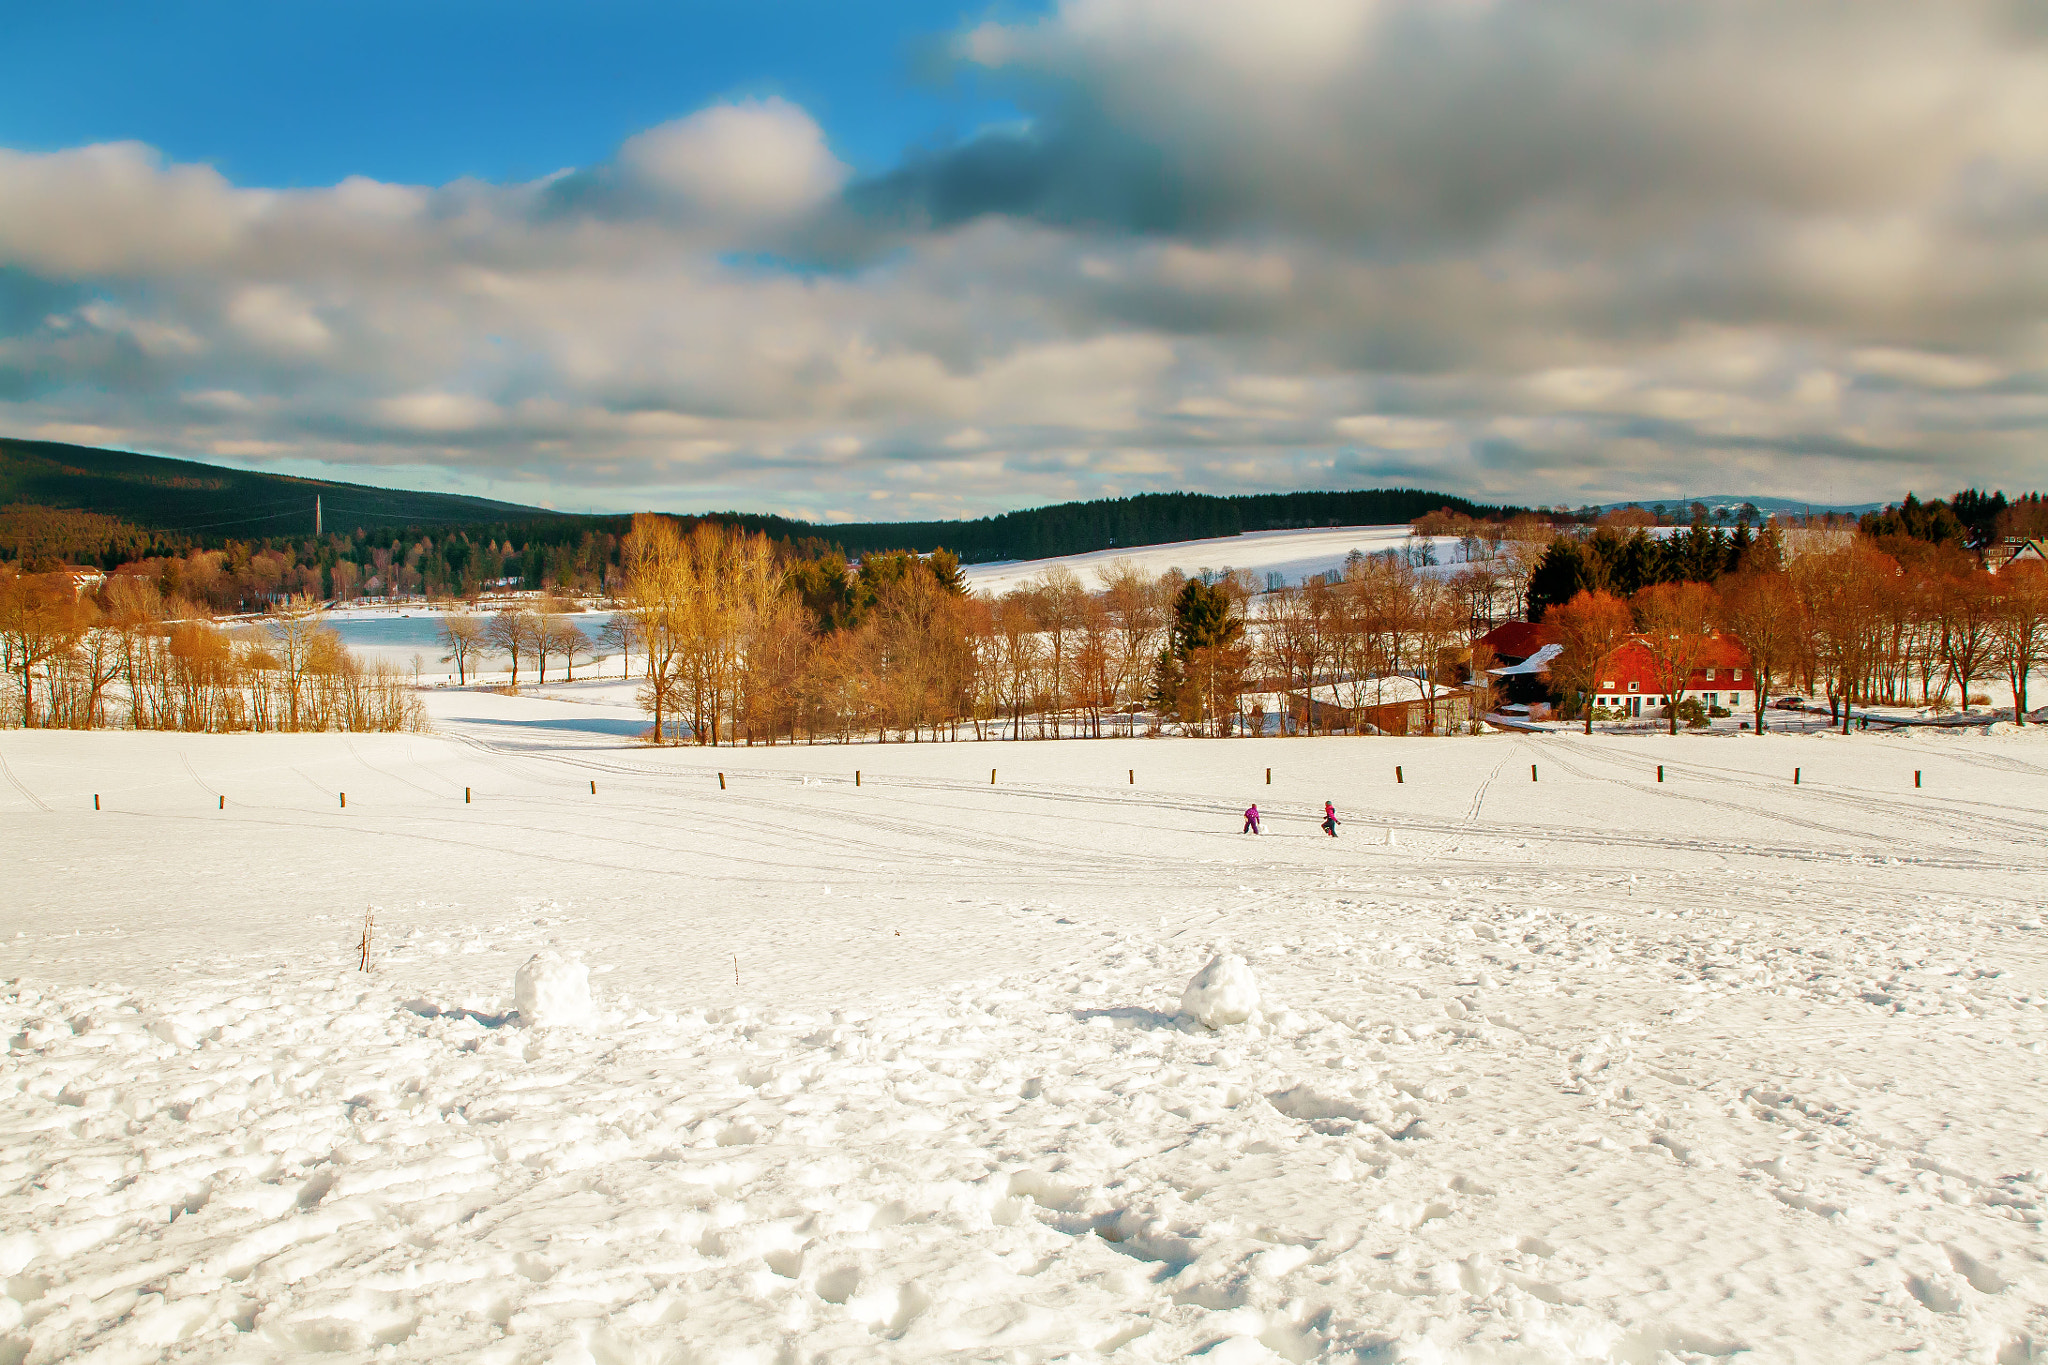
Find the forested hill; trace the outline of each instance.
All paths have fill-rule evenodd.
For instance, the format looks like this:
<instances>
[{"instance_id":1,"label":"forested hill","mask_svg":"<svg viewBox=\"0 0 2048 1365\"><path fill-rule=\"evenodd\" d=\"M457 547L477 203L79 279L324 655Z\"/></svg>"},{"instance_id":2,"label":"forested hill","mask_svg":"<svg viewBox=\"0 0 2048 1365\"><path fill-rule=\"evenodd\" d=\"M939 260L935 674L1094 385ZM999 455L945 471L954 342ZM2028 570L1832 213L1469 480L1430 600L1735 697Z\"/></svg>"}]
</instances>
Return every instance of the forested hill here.
<instances>
[{"instance_id":1,"label":"forested hill","mask_svg":"<svg viewBox=\"0 0 2048 1365\"><path fill-rule=\"evenodd\" d=\"M892 548L928 550L942 546L957 553L963 562L1038 558L1234 535L1247 532L1332 526L1401 524L1442 508L1481 518L1520 510L1485 506L1445 494L1411 489L1338 492L1304 492L1223 497L1189 493L1155 494L1064 504L969 521L878 523L815 526L785 522L799 534L834 541L852 555Z\"/></svg>"},{"instance_id":2,"label":"forested hill","mask_svg":"<svg viewBox=\"0 0 2048 1365\"><path fill-rule=\"evenodd\" d=\"M548 510L469 496L400 490L239 470L189 461L91 447L0 437L0 509L25 505L84 512L173 538L258 540L311 534L316 494L321 500L327 527L375 529L532 520L557 516Z\"/></svg>"},{"instance_id":3,"label":"forested hill","mask_svg":"<svg viewBox=\"0 0 2048 1365\"><path fill-rule=\"evenodd\" d=\"M320 496L326 533L381 543L460 531L470 540L528 547L566 546L624 534L630 517L569 514L464 495L397 490L255 472L122 451L0 437L0 559L114 564L198 548L311 545L314 497ZM1174 493L1070 503L973 520L823 524L753 513L679 513L686 519L709 518L765 533L808 554L834 546L852 557L888 549L951 549L965 562L1036 558L1272 530L1341 525L1404 523L1441 508L1481 517L1509 512L1440 493L1404 489L1232 496Z\"/></svg>"}]
</instances>

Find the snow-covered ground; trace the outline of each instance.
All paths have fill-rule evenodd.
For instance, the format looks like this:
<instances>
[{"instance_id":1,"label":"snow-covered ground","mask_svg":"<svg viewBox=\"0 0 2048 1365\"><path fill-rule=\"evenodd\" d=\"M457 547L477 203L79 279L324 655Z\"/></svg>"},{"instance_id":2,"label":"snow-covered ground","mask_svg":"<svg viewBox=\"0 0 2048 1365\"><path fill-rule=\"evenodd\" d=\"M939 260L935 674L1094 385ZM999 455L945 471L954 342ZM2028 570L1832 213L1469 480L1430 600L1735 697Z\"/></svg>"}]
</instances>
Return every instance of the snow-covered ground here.
<instances>
[{"instance_id":1,"label":"snow-covered ground","mask_svg":"<svg viewBox=\"0 0 2048 1365\"><path fill-rule=\"evenodd\" d=\"M1103 551L1030 561L1011 561L963 566L963 575L972 589L1000 594L1016 588L1056 564L1072 568L1091 591L1100 587L1096 572L1124 559L1153 577L1174 568L1191 577L1204 570L1244 570L1252 572L1263 586L1269 573L1280 573L1288 586L1298 586L1305 576L1340 570L1352 549L1367 554L1402 549L1411 543L1410 528L1406 524L1284 530ZM1448 568L1460 554L1456 538L1429 538L1436 559Z\"/></svg>"},{"instance_id":2,"label":"snow-covered ground","mask_svg":"<svg viewBox=\"0 0 2048 1365\"><path fill-rule=\"evenodd\" d=\"M2048 1057L2048 742L2026 734L1129 741L644 751L620 736L638 714L579 685L548 698L437 690L433 736L0 733L0 1279L0 1360L470 1360L504 1362L1207 1361L2036 1361L2048 1353ZM1185 987L1221 951L1247 958L1259 1012L1213 1033L1180 1014ZM585 1023L534 1027L515 1014L514 973L544 952L564 962L527 975L527 1000L573 1020L577 961L592 993ZM373 972L355 971L366 906L376 906ZM1347 821L1336 841L1315 828L1326 797ZM1255 798L1268 833L1236 833Z\"/></svg>"}]
</instances>

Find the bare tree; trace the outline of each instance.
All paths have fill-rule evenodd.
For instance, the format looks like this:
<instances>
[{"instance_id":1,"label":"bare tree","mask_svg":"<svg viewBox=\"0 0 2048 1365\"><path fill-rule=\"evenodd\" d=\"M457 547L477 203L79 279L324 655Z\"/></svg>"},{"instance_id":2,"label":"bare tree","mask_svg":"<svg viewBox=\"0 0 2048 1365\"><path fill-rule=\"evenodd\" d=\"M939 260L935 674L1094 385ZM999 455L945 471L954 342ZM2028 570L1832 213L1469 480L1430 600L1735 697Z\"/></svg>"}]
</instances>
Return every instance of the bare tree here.
<instances>
[{"instance_id":1,"label":"bare tree","mask_svg":"<svg viewBox=\"0 0 2048 1365\"><path fill-rule=\"evenodd\" d=\"M65 575L16 575L10 570L0 580L0 650L9 669L21 678L23 726L35 725L33 680L36 669L70 652L77 645L87 626L73 582Z\"/></svg>"},{"instance_id":2,"label":"bare tree","mask_svg":"<svg viewBox=\"0 0 2048 1365\"><path fill-rule=\"evenodd\" d=\"M1165 642L1173 589L1167 588L1165 579L1147 576L1128 560L1119 560L1096 572L1104 584L1102 599L1113 627L1111 667L1116 704L1128 716L1142 704L1158 652Z\"/></svg>"},{"instance_id":3,"label":"bare tree","mask_svg":"<svg viewBox=\"0 0 2048 1365\"><path fill-rule=\"evenodd\" d=\"M1998 614L1997 603L1987 575L1972 567L1943 578L1937 596L1942 630L1942 652L1947 671L1956 679L1961 691L1961 709L1966 712L1970 703L1970 681L1990 668L1995 644L1995 625Z\"/></svg>"},{"instance_id":4,"label":"bare tree","mask_svg":"<svg viewBox=\"0 0 2048 1365\"><path fill-rule=\"evenodd\" d=\"M574 682L573 670L576 654L588 652L592 643L576 623L563 616L557 615L544 622L545 638L548 650L563 659L568 682Z\"/></svg>"},{"instance_id":5,"label":"bare tree","mask_svg":"<svg viewBox=\"0 0 2048 1365\"><path fill-rule=\"evenodd\" d=\"M1014 740L1023 738L1022 724L1026 709L1034 703L1033 687L1038 675L1042 644L1036 631L1032 598L1028 590L1017 588L993 603L993 618L999 653L999 692L1010 713L1009 737Z\"/></svg>"},{"instance_id":6,"label":"bare tree","mask_svg":"<svg viewBox=\"0 0 2048 1365\"><path fill-rule=\"evenodd\" d=\"M679 661L684 645L692 586L689 563L677 524L669 518L648 514L636 515L623 547L628 608L646 652L646 681L638 693L641 706L652 714L654 743L666 743L668 715L675 703Z\"/></svg>"},{"instance_id":7,"label":"bare tree","mask_svg":"<svg viewBox=\"0 0 2048 1365\"><path fill-rule=\"evenodd\" d=\"M326 627L320 605L309 597L295 595L278 604L265 623L270 639L270 650L276 659L285 685L288 720L291 729L299 729L302 723L301 704L307 678L334 633Z\"/></svg>"},{"instance_id":8,"label":"bare tree","mask_svg":"<svg viewBox=\"0 0 2048 1365\"><path fill-rule=\"evenodd\" d=\"M1666 710L1672 735L1677 732L1679 704L1693 673L1703 665L1718 609L1714 589L1699 583L1656 584L1637 593L1631 603L1651 665L1651 674L1666 697Z\"/></svg>"},{"instance_id":9,"label":"bare tree","mask_svg":"<svg viewBox=\"0 0 2048 1365\"><path fill-rule=\"evenodd\" d=\"M641 637L637 618L630 611L615 611L600 629L597 639L599 647L618 654L622 661L622 681L631 677L631 656Z\"/></svg>"},{"instance_id":10,"label":"bare tree","mask_svg":"<svg viewBox=\"0 0 2048 1365\"><path fill-rule=\"evenodd\" d=\"M1050 713L1053 738L1061 738L1060 721L1074 689L1070 675L1073 654L1084 617L1086 591L1077 575L1064 565L1055 565L1033 579L1028 585L1035 623L1044 640L1047 670L1045 711L1041 713L1041 733L1046 712Z\"/></svg>"},{"instance_id":11,"label":"bare tree","mask_svg":"<svg viewBox=\"0 0 2048 1365\"><path fill-rule=\"evenodd\" d=\"M1633 621L1628 604L1606 592L1582 591L1571 600L1546 612L1545 624L1557 630L1561 650L1550 666L1550 675L1559 689L1577 696L1583 705L1586 733L1591 734L1591 694L1600 670L1631 630Z\"/></svg>"},{"instance_id":12,"label":"bare tree","mask_svg":"<svg viewBox=\"0 0 2048 1365\"><path fill-rule=\"evenodd\" d=\"M1846 732L1852 723L1853 702L1863 694L1882 657L1881 598L1900 573L1897 561L1859 539L1845 536L1836 548L1813 548L1793 560L1789 574L1800 596L1807 628L1810 672L1825 680L1831 711Z\"/></svg>"},{"instance_id":13,"label":"bare tree","mask_svg":"<svg viewBox=\"0 0 2048 1365\"><path fill-rule=\"evenodd\" d=\"M2008 564L1997 576L1996 654L2013 690L2015 723L2024 726L2027 713L2027 686L2030 675L2048 663L2048 566L2037 561Z\"/></svg>"},{"instance_id":14,"label":"bare tree","mask_svg":"<svg viewBox=\"0 0 2048 1365\"><path fill-rule=\"evenodd\" d=\"M1316 709L1313 696L1317 671L1322 662L1325 643L1316 612L1304 588L1282 586L1267 593L1262 600L1264 614L1253 655L1259 672L1272 681L1282 696L1294 691L1302 697L1302 732L1313 734Z\"/></svg>"},{"instance_id":15,"label":"bare tree","mask_svg":"<svg viewBox=\"0 0 2048 1365\"><path fill-rule=\"evenodd\" d=\"M1743 572L1723 578L1720 583L1720 624L1750 655L1755 692L1754 729L1759 735L1766 729L1766 696L1772 678L1788 667L1806 632L1801 600L1788 576L1780 572Z\"/></svg>"},{"instance_id":16,"label":"bare tree","mask_svg":"<svg viewBox=\"0 0 2048 1365\"><path fill-rule=\"evenodd\" d=\"M444 617L439 636L440 641L449 651L442 660L456 662L458 667L458 685L466 685L466 671L471 658L480 658L486 649L486 624L469 612L455 612Z\"/></svg>"},{"instance_id":17,"label":"bare tree","mask_svg":"<svg viewBox=\"0 0 2048 1365\"><path fill-rule=\"evenodd\" d=\"M511 605L494 613L485 628L485 642L492 651L510 656L511 666L510 686L517 688L521 657L531 657L536 651L539 631L538 624L532 612L521 605Z\"/></svg>"}]
</instances>

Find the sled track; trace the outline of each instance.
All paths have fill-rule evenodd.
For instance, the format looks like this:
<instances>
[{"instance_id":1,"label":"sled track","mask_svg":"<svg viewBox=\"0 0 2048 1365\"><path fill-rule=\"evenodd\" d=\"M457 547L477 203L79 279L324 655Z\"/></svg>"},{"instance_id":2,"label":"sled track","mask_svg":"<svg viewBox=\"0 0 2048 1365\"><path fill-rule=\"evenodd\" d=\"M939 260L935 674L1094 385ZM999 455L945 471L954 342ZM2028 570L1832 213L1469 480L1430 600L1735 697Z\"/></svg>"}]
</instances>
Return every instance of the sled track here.
<instances>
[{"instance_id":1,"label":"sled track","mask_svg":"<svg viewBox=\"0 0 2048 1365\"><path fill-rule=\"evenodd\" d=\"M374 764L362 753L354 735L350 734L345 737L347 747L350 753L363 768L390 781L399 783L423 794L439 798L443 793L433 791L417 783L389 771Z\"/></svg>"},{"instance_id":2,"label":"sled track","mask_svg":"<svg viewBox=\"0 0 2048 1365\"><path fill-rule=\"evenodd\" d=\"M1551 761L1572 775L1593 782L1611 782L1642 795L1692 803L1747 816L1765 815L1776 821L1837 839L1865 839L1870 837L1862 831L1843 828L1800 817L1761 811L1757 807L1687 792L1671 790L1664 784L1598 776L1562 755L1553 755Z\"/></svg>"},{"instance_id":3,"label":"sled track","mask_svg":"<svg viewBox=\"0 0 2048 1365\"><path fill-rule=\"evenodd\" d=\"M2018 819L2006 814L2014 807L1969 798L1946 796L1919 802L1901 797L1889 797L1823 783L1812 783L1801 789L1816 798L1845 804L1853 809L1907 818L1908 823L1923 827L1936 826L1965 839L1990 831L2003 833L2009 837L2048 844L2048 811L2035 820ZM1752 790L1764 789L1769 784L1747 772L1684 760L1666 762L1667 768L1683 775ZM1574 755L1582 761L1615 762L1606 756ZM1804 824L1798 817L1773 813L1771 817L1795 824ZM1656 783L1631 783L1637 790L1652 791ZM1686 797L1688 793L1657 791L1658 795ZM1973 807L1982 814L1957 811L1958 806ZM1753 806L1744 808L1758 814L1766 813Z\"/></svg>"},{"instance_id":4,"label":"sled track","mask_svg":"<svg viewBox=\"0 0 2048 1365\"><path fill-rule=\"evenodd\" d=\"M50 812L51 808L15 775L6 761L4 755L0 755L0 776L4 776L10 785L23 796L25 800L46 813Z\"/></svg>"},{"instance_id":5,"label":"sled track","mask_svg":"<svg viewBox=\"0 0 2048 1365\"><path fill-rule=\"evenodd\" d=\"M177 756L195 785L207 794L220 798L223 794L200 778L187 755L180 749Z\"/></svg>"},{"instance_id":6,"label":"sled track","mask_svg":"<svg viewBox=\"0 0 2048 1365\"><path fill-rule=\"evenodd\" d=\"M1455 821L1377 810L1372 817L1410 832L1450 837L1453 846L1437 856L1489 859L1458 849L1459 835L1608 847L1690 851L1712 856L1778 859L1825 865L1871 863L1888 856L1880 851L1831 850L1774 843L1742 843L1517 824L1482 824L1472 818ZM694 780L655 765L560 754L511 754L491 741L458 736L492 766L522 782L547 781L513 765L561 766L653 780L666 794L701 799L710 773ZM1135 796L1109 789L1048 787L1042 784L1013 784L999 788L1004 799L1040 802L1065 807L1084 806L1170 811L1227 823L1238 809L1229 803L1167 794ZM1640 794L1685 800L1749 817L1763 816L1832 840L1871 838L1864 830L1763 810L1751 805L1595 774L1559 748L1545 748L1544 759L1587 781L1614 782ZM1899 861L1915 866L2028 874L2043 871L2043 863L2014 863L1932 851L1902 856ZM991 790L976 780L876 776L868 784L888 790L967 795ZM846 786L843 771L726 768L728 778L795 788L807 777ZM991 857L1044 859L1045 841L977 840L971 844L954 838L952 847L973 847ZM863 825L921 836L943 833L943 827L864 810L857 817ZM836 835L848 849L894 858L911 856L898 846L873 844ZM1742 786L1741 779L1699 764L1706 779ZM758 827L787 828L787 808L776 803L777 818ZM726 806L763 799L729 792L720 799ZM2043 837L2040 828L2016 824L2015 832L2033 839ZM649 817L673 818L671 812L641 805ZM1143 859L1137 866L1158 862L1186 870L1180 861ZM1928 812L1915 806L1910 812L1924 823ZM1368 864L1344 864L1348 868L1364 871ZM1496 775L1515 754L1503 756ZM1103 869L1103 875L1118 875L1118 869ZM537 794L512 799L546 799Z\"/></svg>"},{"instance_id":7,"label":"sled track","mask_svg":"<svg viewBox=\"0 0 2048 1365\"><path fill-rule=\"evenodd\" d=\"M1504 769L1509 759L1522 750L1518 746L1517 750L1506 753L1482 781L1476 790L1471 803L1464 817L1467 823L1476 823L1479 818L1485 798L1491 786Z\"/></svg>"},{"instance_id":8,"label":"sled track","mask_svg":"<svg viewBox=\"0 0 2048 1365\"><path fill-rule=\"evenodd\" d=\"M679 819L686 819L698 836L709 826L731 831L787 837L793 815L786 803L736 790L713 796L700 782L686 785L667 770L656 770L659 792L691 804L687 816L672 806L651 805L643 791L624 801L607 802L608 814L630 812L636 825L674 831ZM1047 842L990 836L964 835L941 820L925 821L868 809L859 813L833 812L834 817L858 821L862 829L897 833L911 839L929 839L947 849L1018 864L1042 864L1047 855ZM894 860L918 855L903 845L806 826L803 838L851 857ZM485 762L524 785L547 780L519 771L520 758L508 757L484 741L468 740ZM729 855L702 847L693 839L690 843L623 841L682 857L724 859ZM1174 860L1126 855L1122 866L1104 866L1099 859L1086 871L1090 877L1119 875L1135 866L1179 866ZM730 776L782 786L796 786L801 778L779 773L728 769ZM548 792L495 793L494 802L553 803L562 798ZM605 772L611 765L570 760L576 767ZM758 813L756 818L742 818L736 808Z\"/></svg>"}]
</instances>

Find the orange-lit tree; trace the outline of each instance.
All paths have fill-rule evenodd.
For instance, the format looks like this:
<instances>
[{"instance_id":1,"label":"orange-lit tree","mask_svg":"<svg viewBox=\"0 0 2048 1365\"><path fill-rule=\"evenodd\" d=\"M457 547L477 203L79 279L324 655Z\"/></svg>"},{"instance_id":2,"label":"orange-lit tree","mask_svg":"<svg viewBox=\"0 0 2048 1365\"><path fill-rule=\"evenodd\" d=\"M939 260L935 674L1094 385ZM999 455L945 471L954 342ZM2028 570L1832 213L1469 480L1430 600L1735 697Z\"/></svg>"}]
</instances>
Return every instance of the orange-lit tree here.
<instances>
[{"instance_id":1,"label":"orange-lit tree","mask_svg":"<svg viewBox=\"0 0 2048 1365\"><path fill-rule=\"evenodd\" d=\"M1754 730L1759 734L1765 732L1766 697L1771 679L1788 669L1803 640L1805 631L1800 599L1790 580L1781 572L1743 572L1723 578L1719 584L1721 628L1741 644L1751 660L1755 690Z\"/></svg>"},{"instance_id":2,"label":"orange-lit tree","mask_svg":"<svg viewBox=\"0 0 2048 1365\"><path fill-rule=\"evenodd\" d=\"M1655 683L1667 699L1666 710L1671 733L1677 733L1679 701L1693 673L1702 665L1708 649L1718 608L1717 594L1706 584L1687 582L1652 585L1637 592L1631 602Z\"/></svg>"},{"instance_id":3,"label":"orange-lit tree","mask_svg":"<svg viewBox=\"0 0 2048 1365\"><path fill-rule=\"evenodd\" d=\"M1550 666L1551 677L1559 690L1578 699L1584 713L1586 733L1591 734L1591 694L1594 680L1610 655L1627 637L1634 623L1628 603L1603 591L1581 591L1566 603L1551 608L1544 621L1557 631L1561 651Z\"/></svg>"}]
</instances>

